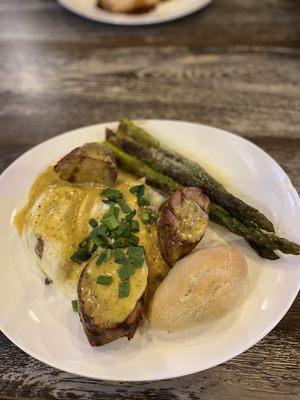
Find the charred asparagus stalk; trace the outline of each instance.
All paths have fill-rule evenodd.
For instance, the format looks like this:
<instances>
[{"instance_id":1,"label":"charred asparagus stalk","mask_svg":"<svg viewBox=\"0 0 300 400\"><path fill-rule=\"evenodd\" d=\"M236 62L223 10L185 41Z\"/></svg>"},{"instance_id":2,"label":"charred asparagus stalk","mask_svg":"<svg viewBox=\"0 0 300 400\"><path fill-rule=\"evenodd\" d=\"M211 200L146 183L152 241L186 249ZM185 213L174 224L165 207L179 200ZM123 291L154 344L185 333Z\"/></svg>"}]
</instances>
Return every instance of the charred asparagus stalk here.
<instances>
[{"instance_id":1,"label":"charred asparagus stalk","mask_svg":"<svg viewBox=\"0 0 300 400\"><path fill-rule=\"evenodd\" d=\"M128 136L142 144L146 144L150 147L156 148L160 150L165 156L173 160L181 163L189 168L194 175L199 177L203 182L210 182L212 185L225 191L225 189L221 183L220 183L211 176L197 163L184 157L180 154L172 150L160 143L160 141L156 139L143 129L135 124L129 119L123 119L120 123L118 129L119 133L120 132L126 133Z\"/></svg>"},{"instance_id":2,"label":"charred asparagus stalk","mask_svg":"<svg viewBox=\"0 0 300 400\"><path fill-rule=\"evenodd\" d=\"M210 212L209 216L211 220L226 228L237 235L244 237L257 252L262 257L272 260L277 259L278 257L274 250L279 249L278 245L274 246L269 239L269 235L266 234L249 226L246 226L226 212L223 208L211 202ZM134 157L128 154L110 142L106 142L114 154L118 162L123 168L139 177L146 177L146 180L151 184L169 195L182 186L164 175L153 170L142 162ZM290 245L289 250L292 254L300 254L300 246L296 245L295 243L289 242ZM279 243L281 239L274 235L273 235Z\"/></svg>"},{"instance_id":3,"label":"charred asparagus stalk","mask_svg":"<svg viewBox=\"0 0 300 400\"><path fill-rule=\"evenodd\" d=\"M271 222L261 213L256 209L250 206L230 193L223 190L215 186L207 180L201 178L193 173L189 167L165 155L159 148L147 146L135 140L131 137L125 136L121 131L116 133L108 129L107 135L107 139L130 154L134 155L145 162L145 163L158 172L169 175L173 179L182 185L199 187L212 201L225 209L232 215L241 220L248 220L254 222L258 227L267 231L274 232L274 228Z\"/></svg>"}]
</instances>

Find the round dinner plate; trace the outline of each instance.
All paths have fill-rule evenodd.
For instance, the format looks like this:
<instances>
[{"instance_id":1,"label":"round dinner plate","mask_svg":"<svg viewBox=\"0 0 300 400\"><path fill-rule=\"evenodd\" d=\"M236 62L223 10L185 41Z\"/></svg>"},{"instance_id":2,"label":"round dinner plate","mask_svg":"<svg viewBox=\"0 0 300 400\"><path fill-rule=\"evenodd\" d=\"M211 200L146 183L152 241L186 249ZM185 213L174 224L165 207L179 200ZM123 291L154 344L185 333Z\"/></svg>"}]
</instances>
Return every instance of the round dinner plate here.
<instances>
[{"instance_id":1,"label":"round dinner plate","mask_svg":"<svg viewBox=\"0 0 300 400\"><path fill-rule=\"evenodd\" d=\"M115 123L86 127L58 136L35 147L16 160L0 177L1 206L0 211L0 274L0 328L9 339L28 354L47 364L65 371L93 378L110 380L129 381L157 380L181 376L204 370L222 363L238 355L259 341L280 321L291 305L299 289L300 275L300 258L295 256L283 256L277 261L267 261L258 257L242 239L213 224L209 228L204 239L200 244L200 248L210 247L226 242L239 246L247 257L249 268L250 293L242 306L217 322L173 334L157 331L146 325L140 327L132 340L120 339L102 347L94 348L89 345L78 316L72 309L70 300L57 292L53 285L45 286L43 278L25 256L21 242L12 223L12 217L17 209L25 205L30 187L38 174L47 166L57 160L75 147L87 142L104 140L105 127ZM300 221L300 203L299 198L288 177L273 159L256 146L244 139L216 128L184 122L161 120L139 121L163 142L201 162L212 173L232 191L259 208L272 219L279 234L300 241L299 231Z\"/></svg>"},{"instance_id":2,"label":"round dinner plate","mask_svg":"<svg viewBox=\"0 0 300 400\"><path fill-rule=\"evenodd\" d=\"M102 9L96 6L97 2L96 0L57 0L61 5L71 11L81 16L95 21L118 25L146 25L166 22L186 16L203 8L209 4L213 0L165 0L158 4L154 9L149 12L137 14L113 13Z\"/></svg>"}]
</instances>

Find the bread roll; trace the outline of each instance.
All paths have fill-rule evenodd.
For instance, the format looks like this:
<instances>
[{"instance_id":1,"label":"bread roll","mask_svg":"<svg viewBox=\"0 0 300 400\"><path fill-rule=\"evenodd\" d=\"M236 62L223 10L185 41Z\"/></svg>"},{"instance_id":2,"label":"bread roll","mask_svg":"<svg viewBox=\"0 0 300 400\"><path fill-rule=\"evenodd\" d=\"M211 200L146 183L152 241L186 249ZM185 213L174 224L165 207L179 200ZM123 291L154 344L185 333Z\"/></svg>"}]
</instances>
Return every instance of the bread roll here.
<instances>
[{"instance_id":1,"label":"bread roll","mask_svg":"<svg viewBox=\"0 0 300 400\"><path fill-rule=\"evenodd\" d=\"M152 326L158 329L173 332L178 331L217 319L223 316L241 303L247 288L247 263L245 257L238 248L226 245L208 249L200 250L187 256L178 262L172 269L156 291L149 308L148 317Z\"/></svg>"}]
</instances>

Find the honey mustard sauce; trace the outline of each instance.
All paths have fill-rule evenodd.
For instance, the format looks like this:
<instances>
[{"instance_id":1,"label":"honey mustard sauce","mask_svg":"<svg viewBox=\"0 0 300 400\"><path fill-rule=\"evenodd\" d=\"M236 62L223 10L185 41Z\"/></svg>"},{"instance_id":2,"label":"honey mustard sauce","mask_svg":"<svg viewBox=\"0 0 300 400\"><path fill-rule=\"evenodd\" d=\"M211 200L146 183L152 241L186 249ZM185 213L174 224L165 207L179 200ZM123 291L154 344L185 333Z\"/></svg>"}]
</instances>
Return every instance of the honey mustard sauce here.
<instances>
[{"instance_id":1,"label":"honey mustard sauce","mask_svg":"<svg viewBox=\"0 0 300 400\"><path fill-rule=\"evenodd\" d=\"M96 184L74 184L61 180L51 165L37 177L30 190L28 202L15 216L14 223L20 235L28 230L32 230L33 234L44 241L53 242L59 245L61 256L60 268L65 281L78 281L81 272L84 267L74 263L70 258L82 240L87 236L91 229L88 223L91 218L99 220L108 207L102 203L101 193L103 186ZM119 309L112 313L118 322L133 305L131 295L137 299L142 295L147 285L147 299L151 297L157 287L167 274L170 269L163 259L160 253L157 242L157 233L154 225L144 225L137 211L136 219L139 223L141 231L136 234L145 250L147 265L136 271L132 284L131 294L127 303L121 298L123 305L120 309L116 306L121 299L111 298L111 307ZM137 184L137 178L120 170L117 182L113 187L123 193L125 202L133 209L139 210L136 196L129 191L130 187ZM105 271L115 277L113 285L108 287L97 285L97 297L101 295L104 302L108 300L112 293L118 297L118 291L115 287L120 281L116 274L116 266L113 262L101 265L101 272ZM148 285L144 284L148 277Z\"/></svg>"}]
</instances>

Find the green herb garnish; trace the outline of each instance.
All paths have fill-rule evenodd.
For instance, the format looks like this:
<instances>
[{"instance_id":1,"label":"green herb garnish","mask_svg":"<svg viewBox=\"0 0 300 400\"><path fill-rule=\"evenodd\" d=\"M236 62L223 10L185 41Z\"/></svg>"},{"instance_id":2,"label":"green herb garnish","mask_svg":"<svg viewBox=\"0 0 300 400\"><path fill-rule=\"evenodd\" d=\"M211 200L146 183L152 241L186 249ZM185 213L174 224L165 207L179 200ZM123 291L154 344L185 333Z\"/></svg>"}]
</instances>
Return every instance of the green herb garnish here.
<instances>
[{"instance_id":1,"label":"green herb garnish","mask_svg":"<svg viewBox=\"0 0 300 400\"><path fill-rule=\"evenodd\" d=\"M150 205L150 203L149 196L148 196L145 194L144 196L138 197L137 202L139 206L143 206Z\"/></svg>"},{"instance_id":2,"label":"green herb garnish","mask_svg":"<svg viewBox=\"0 0 300 400\"><path fill-rule=\"evenodd\" d=\"M145 208L142 213L141 216L141 218L144 224L153 224L156 220L156 216L155 212L148 208Z\"/></svg>"},{"instance_id":3,"label":"green herb garnish","mask_svg":"<svg viewBox=\"0 0 300 400\"><path fill-rule=\"evenodd\" d=\"M100 236L102 237L106 237L108 232L107 227L105 225L101 224L93 229L90 233L87 238L90 239L94 237Z\"/></svg>"},{"instance_id":4,"label":"green herb garnish","mask_svg":"<svg viewBox=\"0 0 300 400\"><path fill-rule=\"evenodd\" d=\"M129 296L130 292L130 280L119 283L119 298L125 298Z\"/></svg>"},{"instance_id":5,"label":"green herb garnish","mask_svg":"<svg viewBox=\"0 0 300 400\"><path fill-rule=\"evenodd\" d=\"M80 248L76 251L75 252L71 257L72 261L73 261L78 264L82 264L83 262L88 260L91 256L90 252L89 251L86 247L81 247L83 248Z\"/></svg>"},{"instance_id":6,"label":"green herb garnish","mask_svg":"<svg viewBox=\"0 0 300 400\"><path fill-rule=\"evenodd\" d=\"M118 199L118 203L124 213L127 214L131 211L131 209L126 203L124 199Z\"/></svg>"},{"instance_id":7,"label":"green herb garnish","mask_svg":"<svg viewBox=\"0 0 300 400\"><path fill-rule=\"evenodd\" d=\"M100 255L96 261L96 265L99 266L105 261L107 260L107 255L106 251L103 251Z\"/></svg>"},{"instance_id":8,"label":"green herb garnish","mask_svg":"<svg viewBox=\"0 0 300 400\"><path fill-rule=\"evenodd\" d=\"M93 228L94 228L98 226L98 222L96 221L97 220L93 218L89 220L89 225Z\"/></svg>"},{"instance_id":9,"label":"green herb garnish","mask_svg":"<svg viewBox=\"0 0 300 400\"><path fill-rule=\"evenodd\" d=\"M114 215L111 215L111 216L104 219L103 220L102 222L106 225L109 230L113 230L117 228L119 225L119 223L117 219Z\"/></svg>"},{"instance_id":10,"label":"green herb garnish","mask_svg":"<svg viewBox=\"0 0 300 400\"><path fill-rule=\"evenodd\" d=\"M133 219L136 214L136 210L131 211L128 215L126 215L125 219L128 223L129 222Z\"/></svg>"},{"instance_id":11,"label":"green herb garnish","mask_svg":"<svg viewBox=\"0 0 300 400\"><path fill-rule=\"evenodd\" d=\"M127 280L133 275L134 275L135 270L133 265L129 262L128 262L120 268L119 267L118 272L117 270L119 276L122 281L126 281Z\"/></svg>"},{"instance_id":12,"label":"green herb garnish","mask_svg":"<svg viewBox=\"0 0 300 400\"><path fill-rule=\"evenodd\" d=\"M131 223L131 232L135 232L134 233L141 231L140 230L139 224L137 220L132 220Z\"/></svg>"},{"instance_id":13,"label":"green herb garnish","mask_svg":"<svg viewBox=\"0 0 300 400\"><path fill-rule=\"evenodd\" d=\"M145 191L145 185L141 184L142 185L137 185L135 186L130 188L130 192L134 194L139 197L144 195Z\"/></svg>"},{"instance_id":14,"label":"green herb garnish","mask_svg":"<svg viewBox=\"0 0 300 400\"><path fill-rule=\"evenodd\" d=\"M115 262L117 263L121 263L125 261L126 259L126 257L124 251L119 248L116 248L115 251Z\"/></svg>"},{"instance_id":15,"label":"green herb garnish","mask_svg":"<svg viewBox=\"0 0 300 400\"><path fill-rule=\"evenodd\" d=\"M74 312L78 312L78 301L76 300L72 300L71 305L72 303L72 308Z\"/></svg>"},{"instance_id":16,"label":"green herb garnish","mask_svg":"<svg viewBox=\"0 0 300 400\"><path fill-rule=\"evenodd\" d=\"M123 194L118 190L110 188L108 188L101 192L101 195L105 197L109 200L113 201L117 201L118 199L123 198Z\"/></svg>"},{"instance_id":17,"label":"green herb garnish","mask_svg":"<svg viewBox=\"0 0 300 400\"><path fill-rule=\"evenodd\" d=\"M102 285L108 286L111 285L112 281L112 276L108 275L99 275L96 280L97 284Z\"/></svg>"},{"instance_id":18,"label":"green herb garnish","mask_svg":"<svg viewBox=\"0 0 300 400\"><path fill-rule=\"evenodd\" d=\"M143 258L144 256L144 248L141 246L137 246L139 247L128 247L127 252L128 257L131 258Z\"/></svg>"},{"instance_id":19,"label":"green herb garnish","mask_svg":"<svg viewBox=\"0 0 300 400\"><path fill-rule=\"evenodd\" d=\"M139 242L139 238L137 236L131 235L130 235L128 239L128 243L133 246L137 246Z\"/></svg>"}]
</instances>

